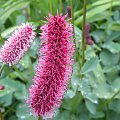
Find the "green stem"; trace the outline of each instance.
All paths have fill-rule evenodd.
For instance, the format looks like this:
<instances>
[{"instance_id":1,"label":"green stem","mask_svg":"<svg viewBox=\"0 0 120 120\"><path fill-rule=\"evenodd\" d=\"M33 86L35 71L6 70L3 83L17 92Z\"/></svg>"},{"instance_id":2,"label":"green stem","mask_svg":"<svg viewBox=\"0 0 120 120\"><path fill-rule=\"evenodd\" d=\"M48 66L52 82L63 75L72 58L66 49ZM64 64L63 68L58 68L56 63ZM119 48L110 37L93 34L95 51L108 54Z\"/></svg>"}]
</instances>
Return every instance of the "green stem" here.
<instances>
[{"instance_id":1,"label":"green stem","mask_svg":"<svg viewBox=\"0 0 120 120\"><path fill-rule=\"evenodd\" d=\"M50 13L52 14L53 13L52 8L52 0L49 0L49 5Z\"/></svg>"},{"instance_id":2,"label":"green stem","mask_svg":"<svg viewBox=\"0 0 120 120\"><path fill-rule=\"evenodd\" d=\"M3 63L0 69L0 75L1 75L5 64Z\"/></svg>"},{"instance_id":3,"label":"green stem","mask_svg":"<svg viewBox=\"0 0 120 120\"><path fill-rule=\"evenodd\" d=\"M73 5L73 0L71 0L71 13L72 21L71 21L73 25L73 33L75 37L75 35L74 32L75 34L74 29L74 14L73 16L74 11L72 10L74 10ZM75 39L74 38L74 40L75 40Z\"/></svg>"},{"instance_id":4,"label":"green stem","mask_svg":"<svg viewBox=\"0 0 120 120\"><path fill-rule=\"evenodd\" d=\"M60 15L62 12L62 0L59 0L60 4Z\"/></svg>"},{"instance_id":5,"label":"green stem","mask_svg":"<svg viewBox=\"0 0 120 120\"><path fill-rule=\"evenodd\" d=\"M108 120L109 113L108 110L108 104L106 104L106 120Z\"/></svg>"},{"instance_id":6,"label":"green stem","mask_svg":"<svg viewBox=\"0 0 120 120\"><path fill-rule=\"evenodd\" d=\"M82 67L84 65L85 59L85 30L86 16L86 0L84 0L83 11L84 11L83 14L83 19L82 32Z\"/></svg>"},{"instance_id":7,"label":"green stem","mask_svg":"<svg viewBox=\"0 0 120 120\"><path fill-rule=\"evenodd\" d=\"M2 40L1 31L0 32L0 40Z\"/></svg>"},{"instance_id":8,"label":"green stem","mask_svg":"<svg viewBox=\"0 0 120 120\"><path fill-rule=\"evenodd\" d=\"M42 119L41 115L38 119L38 120L42 120Z\"/></svg>"},{"instance_id":9,"label":"green stem","mask_svg":"<svg viewBox=\"0 0 120 120\"><path fill-rule=\"evenodd\" d=\"M4 120L3 114L2 113L0 109L0 120Z\"/></svg>"},{"instance_id":10,"label":"green stem","mask_svg":"<svg viewBox=\"0 0 120 120\"><path fill-rule=\"evenodd\" d=\"M71 22L73 25L73 35L75 46L75 48L77 48L77 43L75 38L75 34L74 23L74 13L73 0L70 0L71 12L71 18L72 18ZM79 51L77 53L77 50L76 50L75 61L77 61L77 54Z\"/></svg>"}]
</instances>

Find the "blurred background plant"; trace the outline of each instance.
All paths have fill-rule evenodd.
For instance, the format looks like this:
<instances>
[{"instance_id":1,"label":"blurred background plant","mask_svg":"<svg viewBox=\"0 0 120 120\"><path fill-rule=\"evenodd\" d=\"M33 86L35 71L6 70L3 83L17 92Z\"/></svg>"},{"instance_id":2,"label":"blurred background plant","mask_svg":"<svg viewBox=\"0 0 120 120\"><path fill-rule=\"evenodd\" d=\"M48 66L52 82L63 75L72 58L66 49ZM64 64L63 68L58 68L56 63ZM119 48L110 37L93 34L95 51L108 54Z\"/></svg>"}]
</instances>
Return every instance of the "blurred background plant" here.
<instances>
[{"instance_id":1,"label":"blurred background plant","mask_svg":"<svg viewBox=\"0 0 120 120\"><path fill-rule=\"evenodd\" d=\"M73 68L73 72L67 92L65 94L61 108L56 110L53 120L119 120L120 118L120 60L120 0L87 0L87 7L86 20L91 26L90 34L94 42L92 46L86 44L85 57L86 63L81 67L81 53L82 55L81 46L81 35L83 12L83 0L73 0L73 4L74 8L73 12L74 16L75 32L75 36L77 52L75 53L76 59ZM26 106L25 101L28 95L28 89L32 81L36 67L38 55L39 41L40 43L39 36L37 36L32 45L29 51L17 65L10 67L7 65L5 65L1 76L0 77L0 110L5 120L37 120L37 118L33 117ZM34 24L38 28L35 32L39 33L39 27L44 23L40 20L45 20L43 16L47 16L49 11L55 15L57 9L60 13L61 9L63 14L66 14L66 8L71 5L71 0L1 0L0 3L0 47L15 28L23 22L29 22ZM1 62L0 66L2 66Z\"/></svg>"}]
</instances>

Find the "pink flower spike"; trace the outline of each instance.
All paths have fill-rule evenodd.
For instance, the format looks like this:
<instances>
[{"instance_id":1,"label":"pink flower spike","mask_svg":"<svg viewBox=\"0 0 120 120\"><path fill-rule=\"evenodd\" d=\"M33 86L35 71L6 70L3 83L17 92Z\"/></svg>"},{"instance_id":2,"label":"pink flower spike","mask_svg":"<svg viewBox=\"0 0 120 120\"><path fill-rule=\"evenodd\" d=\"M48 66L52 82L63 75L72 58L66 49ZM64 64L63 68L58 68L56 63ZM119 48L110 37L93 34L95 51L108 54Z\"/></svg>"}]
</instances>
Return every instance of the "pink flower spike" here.
<instances>
[{"instance_id":1,"label":"pink flower spike","mask_svg":"<svg viewBox=\"0 0 120 120\"><path fill-rule=\"evenodd\" d=\"M16 64L23 56L26 51L28 51L29 47L30 49L30 44L33 40L35 38L36 34L33 30L34 30L34 26L28 23L24 24L24 23L20 25L7 40L6 42L5 40L4 46L3 44L0 50L0 61L6 63L4 64L9 64L9 66Z\"/></svg>"},{"instance_id":2,"label":"pink flower spike","mask_svg":"<svg viewBox=\"0 0 120 120\"><path fill-rule=\"evenodd\" d=\"M72 66L74 61L72 59L75 49L72 36L73 36L73 32L71 24L65 20L65 16L59 15L54 16L50 15L49 18L48 23L44 25L40 28L42 30L41 37L41 46L42 46L39 51L39 59L37 67L36 73L33 79L33 84L29 89L30 96L28 100L27 101L35 114L38 116L42 116L44 119L47 118L52 118L56 108L59 108L62 102L62 99L66 90L67 90L68 82L72 73Z\"/></svg>"}]
</instances>

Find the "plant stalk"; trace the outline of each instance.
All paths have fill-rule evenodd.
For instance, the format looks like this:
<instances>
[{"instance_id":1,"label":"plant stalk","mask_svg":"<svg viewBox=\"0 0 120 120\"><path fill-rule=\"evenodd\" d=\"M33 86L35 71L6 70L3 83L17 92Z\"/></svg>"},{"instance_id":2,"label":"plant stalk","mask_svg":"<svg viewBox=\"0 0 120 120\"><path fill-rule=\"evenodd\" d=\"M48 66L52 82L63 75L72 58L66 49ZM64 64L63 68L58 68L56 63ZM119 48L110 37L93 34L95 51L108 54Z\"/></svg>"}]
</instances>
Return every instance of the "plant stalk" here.
<instances>
[{"instance_id":1,"label":"plant stalk","mask_svg":"<svg viewBox=\"0 0 120 120\"><path fill-rule=\"evenodd\" d=\"M85 30L86 16L86 0L84 0L83 11L83 18L82 31L82 67L84 65L85 61Z\"/></svg>"},{"instance_id":2,"label":"plant stalk","mask_svg":"<svg viewBox=\"0 0 120 120\"><path fill-rule=\"evenodd\" d=\"M77 45L75 37L75 33L74 24L74 9L73 0L70 0L71 12L71 19L72 17L71 22L73 26L73 36L76 50L75 61L77 61L77 53L80 51L77 51Z\"/></svg>"},{"instance_id":3,"label":"plant stalk","mask_svg":"<svg viewBox=\"0 0 120 120\"><path fill-rule=\"evenodd\" d=\"M3 115L0 109L0 120L4 120Z\"/></svg>"},{"instance_id":4,"label":"plant stalk","mask_svg":"<svg viewBox=\"0 0 120 120\"><path fill-rule=\"evenodd\" d=\"M38 119L38 120L42 120L42 119L41 115Z\"/></svg>"},{"instance_id":5,"label":"plant stalk","mask_svg":"<svg viewBox=\"0 0 120 120\"><path fill-rule=\"evenodd\" d=\"M0 77L1 75L5 64L3 63L0 69Z\"/></svg>"},{"instance_id":6,"label":"plant stalk","mask_svg":"<svg viewBox=\"0 0 120 120\"><path fill-rule=\"evenodd\" d=\"M49 0L49 5L50 13L53 14L52 7L52 0Z\"/></svg>"},{"instance_id":7,"label":"plant stalk","mask_svg":"<svg viewBox=\"0 0 120 120\"><path fill-rule=\"evenodd\" d=\"M75 38L75 35L74 32L75 34L74 29L74 13L73 8L74 10L73 5L73 0L71 0L71 13L72 21L71 21L73 25L73 30L74 38ZM74 39L74 40L75 40L76 39Z\"/></svg>"},{"instance_id":8,"label":"plant stalk","mask_svg":"<svg viewBox=\"0 0 120 120\"><path fill-rule=\"evenodd\" d=\"M62 5L62 0L59 0L60 4L60 15L62 12L62 8L63 10Z\"/></svg>"}]
</instances>

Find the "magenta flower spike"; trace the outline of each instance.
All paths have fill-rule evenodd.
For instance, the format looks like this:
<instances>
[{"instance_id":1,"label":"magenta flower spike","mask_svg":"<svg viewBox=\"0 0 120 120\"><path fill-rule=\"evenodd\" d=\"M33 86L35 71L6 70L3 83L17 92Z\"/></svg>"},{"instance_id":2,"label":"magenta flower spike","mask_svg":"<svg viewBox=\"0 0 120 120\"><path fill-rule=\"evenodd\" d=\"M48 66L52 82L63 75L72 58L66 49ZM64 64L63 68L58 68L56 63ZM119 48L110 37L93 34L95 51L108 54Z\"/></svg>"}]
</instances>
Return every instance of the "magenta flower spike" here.
<instances>
[{"instance_id":1,"label":"magenta flower spike","mask_svg":"<svg viewBox=\"0 0 120 120\"><path fill-rule=\"evenodd\" d=\"M67 89L68 81L70 78L72 71L73 59L72 59L75 49L72 36L73 36L73 32L71 24L65 20L66 16L59 15L53 16L49 14L49 18L45 18L49 21L39 29L43 30L42 31L40 39L41 39L41 46L42 46L39 51L39 59L37 67L36 73L33 79L33 84L29 89L30 94L30 98L27 101L32 109L34 114L38 116L42 116L44 118L52 118L56 108L59 108L61 104L64 93Z\"/></svg>"},{"instance_id":2,"label":"magenta flower spike","mask_svg":"<svg viewBox=\"0 0 120 120\"><path fill-rule=\"evenodd\" d=\"M9 66L16 64L23 56L26 51L28 51L29 47L30 47L30 43L32 42L36 35L34 31L32 30L34 30L34 26L28 23L26 24L24 24L24 23L20 25L7 40L6 42L5 40L4 46L3 44L0 50L0 61L6 63L4 64L9 64Z\"/></svg>"}]
</instances>

